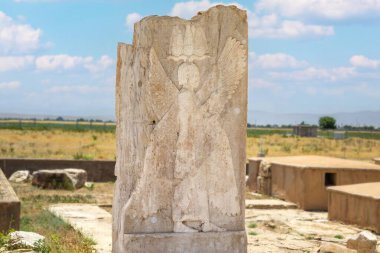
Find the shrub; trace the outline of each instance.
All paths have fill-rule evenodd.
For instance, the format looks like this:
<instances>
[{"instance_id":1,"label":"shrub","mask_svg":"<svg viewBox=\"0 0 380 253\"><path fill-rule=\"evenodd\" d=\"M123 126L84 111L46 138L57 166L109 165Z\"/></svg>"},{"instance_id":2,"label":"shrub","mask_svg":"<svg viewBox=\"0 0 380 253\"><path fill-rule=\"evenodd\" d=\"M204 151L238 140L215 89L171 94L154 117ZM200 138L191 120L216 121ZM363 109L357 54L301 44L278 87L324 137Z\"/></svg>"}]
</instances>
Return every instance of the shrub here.
<instances>
[{"instance_id":1,"label":"shrub","mask_svg":"<svg viewBox=\"0 0 380 253\"><path fill-rule=\"evenodd\" d=\"M328 116L324 116L319 119L319 127L322 129L336 129L336 122L335 118Z\"/></svg>"}]
</instances>

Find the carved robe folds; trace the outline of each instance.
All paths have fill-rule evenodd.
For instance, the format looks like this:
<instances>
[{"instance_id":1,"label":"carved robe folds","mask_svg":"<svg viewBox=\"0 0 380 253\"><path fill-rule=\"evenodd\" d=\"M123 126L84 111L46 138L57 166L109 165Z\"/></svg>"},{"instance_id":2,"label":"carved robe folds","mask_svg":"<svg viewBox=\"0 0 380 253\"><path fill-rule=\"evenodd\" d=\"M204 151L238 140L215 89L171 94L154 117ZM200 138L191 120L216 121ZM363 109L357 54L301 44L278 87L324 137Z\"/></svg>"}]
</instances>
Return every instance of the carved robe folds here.
<instances>
[{"instance_id":1,"label":"carved robe folds","mask_svg":"<svg viewBox=\"0 0 380 253\"><path fill-rule=\"evenodd\" d=\"M199 14L188 21L175 17L147 17L135 25L134 45L118 44L118 55L116 89L117 125L117 143L116 181L113 211L113 253L130 252L136 253L163 252L246 252L246 240L244 228L244 182L247 97L247 20L246 12L232 6L217 6Z\"/></svg>"}]
</instances>

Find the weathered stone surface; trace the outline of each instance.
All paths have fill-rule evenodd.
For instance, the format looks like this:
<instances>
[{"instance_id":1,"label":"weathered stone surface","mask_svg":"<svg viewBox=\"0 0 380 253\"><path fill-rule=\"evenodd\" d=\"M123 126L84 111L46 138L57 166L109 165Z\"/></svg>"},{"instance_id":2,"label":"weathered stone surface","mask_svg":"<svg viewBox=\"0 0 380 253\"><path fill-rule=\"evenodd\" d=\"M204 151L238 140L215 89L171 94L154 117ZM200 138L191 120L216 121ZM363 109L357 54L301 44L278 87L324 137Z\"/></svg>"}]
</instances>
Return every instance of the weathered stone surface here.
<instances>
[{"instance_id":1,"label":"weathered stone surface","mask_svg":"<svg viewBox=\"0 0 380 253\"><path fill-rule=\"evenodd\" d=\"M263 162L262 160L259 166L259 170L257 178L257 191L258 193L270 196L272 192L271 177L271 163L267 161L264 160Z\"/></svg>"},{"instance_id":2,"label":"weathered stone surface","mask_svg":"<svg viewBox=\"0 0 380 253\"><path fill-rule=\"evenodd\" d=\"M29 171L27 170L20 170L15 172L9 177L9 181L17 183L24 182L31 180L32 177Z\"/></svg>"},{"instance_id":3,"label":"weathered stone surface","mask_svg":"<svg viewBox=\"0 0 380 253\"><path fill-rule=\"evenodd\" d=\"M163 233L141 234L126 234L124 237L125 248L130 252L159 253L200 253L198 252L207 253L238 253L246 251L246 235L244 231L238 232L219 232L197 233Z\"/></svg>"},{"instance_id":4,"label":"weathered stone surface","mask_svg":"<svg viewBox=\"0 0 380 253\"><path fill-rule=\"evenodd\" d=\"M0 232L5 233L11 229L15 229L15 230L19 229L20 219L20 201L17 196L12 187L0 168Z\"/></svg>"},{"instance_id":5,"label":"weathered stone surface","mask_svg":"<svg viewBox=\"0 0 380 253\"><path fill-rule=\"evenodd\" d=\"M40 170L33 173L32 184L41 187L45 189L78 189L84 186L87 179L87 172L82 169L78 169L68 168L70 169L56 170Z\"/></svg>"},{"instance_id":6,"label":"weathered stone surface","mask_svg":"<svg viewBox=\"0 0 380 253\"><path fill-rule=\"evenodd\" d=\"M375 158L374 160L375 164L380 165L380 158Z\"/></svg>"},{"instance_id":7,"label":"weathered stone surface","mask_svg":"<svg viewBox=\"0 0 380 253\"><path fill-rule=\"evenodd\" d=\"M347 242L347 246L348 248L357 250L358 253L376 253L377 239L375 235L368 231L363 231L351 237L350 237Z\"/></svg>"},{"instance_id":8,"label":"weathered stone surface","mask_svg":"<svg viewBox=\"0 0 380 253\"><path fill-rule=\"evenodd\" d=\"M335 243L323 242L320 247L318 251L316 252L321 253L357 253L357 251L355 250L349 249L342 245L336 244Z\"/></svg>"},{"instance_id":9,"label":"weathered stone surface","mask_svg":"<svg viewBox=\"0 0 380 253\"><path fill-rule=\"evenodd\" d=\"M36 233L30 232L20 231L16 231L11 233L10 234L10 246L11 248L20 249L18 248L27 249L32 249L35 245L37 242L45 240L45 237Z\"/></svg>"},{"instance_id":10,"label":"weathered stone surface","mask_svg":"<svg viewBox=\"0 0 380 253\"><path fill-rule=\"evenodd\" d=\"M297 207L297 205L293 203L280 200L276 199L258 199L250 200L248 199L245 201L246 205L246 209L296 209Z\"/></svg>"},{"instance_id":11,"label":"weathered stone surface","mask_svg":"<svg viewBox=\"0 0 380 253\"><path fill-rule=\"evenodd\" d=\"M248 173L248 178L246 182L246 184L247 188L251 191L257 191L257 179L261 162L264 158L260 157L252 157L247 160L249 160Z\"/></svg>"},{"instance_id":12,"label":"weathered stone surface","mask_svg":"<svg viewBox=\"0 0 380 253\"><path fill-rule=\"evenodd\" d=\"M244 209L246 114L247 106L247 13L235 7L217 6L205 12L200 13L189 21L174 17L147 17L135 25L134 45L119 44L116 83L117 105L117 153L116 172L117 178L113 210L114 223L113 228L113 252L161 252L142 250L144 240L139 240L141 247L130 251L125 249L125 237L149 238L147 233L170 233L158 240L160 244L170 246L180 235L183 241L196 241L192 238L202 238L209 243L200 252L214 252L212 246L220 241L217 236L203 232L239 231L244 234ZM237 252L243 252L246 247L245 240L232 243L242 245ZM181 235L175 232L187 233Z\"/></svg>"}]
</instances>

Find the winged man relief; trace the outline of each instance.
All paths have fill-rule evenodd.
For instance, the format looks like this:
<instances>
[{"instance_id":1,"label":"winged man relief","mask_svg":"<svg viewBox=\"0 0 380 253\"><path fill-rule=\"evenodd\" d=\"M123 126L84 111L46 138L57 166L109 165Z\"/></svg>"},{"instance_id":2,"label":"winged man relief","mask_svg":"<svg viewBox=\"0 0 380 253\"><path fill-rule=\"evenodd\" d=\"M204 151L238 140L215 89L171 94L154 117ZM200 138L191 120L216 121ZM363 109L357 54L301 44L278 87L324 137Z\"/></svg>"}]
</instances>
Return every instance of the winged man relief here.
<instances>
[{"instance_id":1,"label":"winged man relief","mask_svg":"<svg viewBox=\"0 0 380 253\"><path fill-rule=\"evenodd\" d=\"M175 61L178 65L176 85L167 75L154 49L151 48L149 56L149 74L148 79L150 103L156 120L145 155L142 173L135 189L123 210L125 216L132 219L149 220L151 224L163 222L159 219L166 219L165 224L170 224L170 230L176 232L199 232L224 231L223 225L213 223L211 213L216 211L223 215L234 216L240 214L240 202L229 140L218 119L237 88L245 72L246 62L246 50L242 43L231 37L227 38L223 50L218 54L211 72L207 74L207 78L201 78L199 63L210 57L207 53L207 42L204 31L199 27L189 23L181 27L175 26L172 33L168 60Z\"/></svg>"}]
</instances>

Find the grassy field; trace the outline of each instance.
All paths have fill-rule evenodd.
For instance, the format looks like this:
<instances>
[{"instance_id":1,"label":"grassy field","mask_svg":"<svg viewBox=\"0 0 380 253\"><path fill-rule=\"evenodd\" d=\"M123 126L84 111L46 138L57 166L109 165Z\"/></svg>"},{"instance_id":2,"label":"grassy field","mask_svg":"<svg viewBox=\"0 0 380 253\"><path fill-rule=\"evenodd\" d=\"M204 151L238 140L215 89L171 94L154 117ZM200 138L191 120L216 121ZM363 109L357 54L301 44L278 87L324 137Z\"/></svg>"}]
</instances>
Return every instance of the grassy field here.
<instances>
[{"instance_id":1,"label":"grassy field","mask_svg":"<svg viewBox=\"0 0 380 253\"><path fill-rule=\"evenodd\" d=\"M115 135L114 131L104 131L87 129L78 131L56 128L46 130L26 129L0 129L0 157L35 158L78 159L115 159ZM260 149L270 156L295 155L324 155L345 158L364 160L370 160L375 157L380 157L380 132L351 132L347 133L348 138L341 140L336 140L329 138L331 132L320 132L321 137L315 138L303 138L290 136L290 129L247 129L247 157L258 155Z\"/></svg>"}]
</instances>

